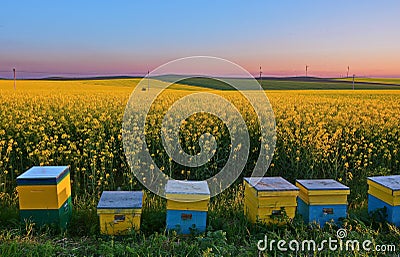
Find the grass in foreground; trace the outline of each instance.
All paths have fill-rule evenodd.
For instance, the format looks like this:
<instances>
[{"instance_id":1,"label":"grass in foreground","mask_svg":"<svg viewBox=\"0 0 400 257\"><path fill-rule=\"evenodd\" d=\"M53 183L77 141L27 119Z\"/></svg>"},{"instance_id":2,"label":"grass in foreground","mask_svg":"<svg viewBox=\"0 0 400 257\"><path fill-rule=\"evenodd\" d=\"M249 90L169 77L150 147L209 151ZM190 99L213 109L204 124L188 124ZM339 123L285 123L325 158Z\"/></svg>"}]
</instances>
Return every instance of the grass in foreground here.
<instances>
[{"instance_id":1,"label":"grass in foreground","mask_svg":"<svg viewBox=\"0 0 400 257\"><path fill-rule=\"evenodd\" d=\"M269 243L273 240L299 241L312 239L319 243L330 238L336 239L336 232L339 227L334 224L328 224L322 228L316 225L307 225L298 217L284 225L267 225L259 223L253 224L249 223L243 213L242 194L243 190L242 185L236 185L213 199L210 205L207 232L199 235L181 236L173 232L165 232L165 201L156 196L149 194L143 210L141 231L127 236L103 236L99 234L99 226L95 208L95 202L84 198L75 198L74 216L67 231L62 232L50 227L38 228L29 223L19 223L15 199L2 198L2 202L7 199L15 204L8 203L0 211L0 256L123 256L286 256L292 256L297 253L292 251L286 252L279 251L275 246L273 251L258 251L257 246L258 241L264 239L266 235ZM349 218L342 221L341 227L347 230L348 235L346 239L359 241L370 240L375 244L394 245L400 251L400 229L380 221L380 216L370 217L363 207L350 210ZM383 253L352 250L331 251L327 248L321 251L299 251L296 256L379 256ZM386 251L385 256L393 253Z\"/></svg>"}]
</instances>

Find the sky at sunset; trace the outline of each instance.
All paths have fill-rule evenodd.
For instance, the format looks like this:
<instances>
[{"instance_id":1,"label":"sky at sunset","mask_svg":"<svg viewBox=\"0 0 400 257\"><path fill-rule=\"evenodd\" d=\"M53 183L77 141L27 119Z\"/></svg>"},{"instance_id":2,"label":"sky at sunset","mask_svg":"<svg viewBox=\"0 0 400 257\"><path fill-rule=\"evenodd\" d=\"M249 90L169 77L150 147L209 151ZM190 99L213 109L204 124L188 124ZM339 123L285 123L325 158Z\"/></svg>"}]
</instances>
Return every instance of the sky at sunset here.
<instances>
[{"instance_id":1,"label":"sky at sunset","mask_svg":"<svg viewBox=\"0 0 400 257\"><path fill-rule=\"evenodd\" d=\"M256 76L261 64L264 76L304 76L305 65L309 66L309 75L325 77L339 77L346 74L347 66L350 66L350 73L358 76L381 77L400 77L400 1L395 0L333 1L297 0L267 1L105 1L98 0L42 1L2 0L0 11L0 77L11 77L12 68L16 67L21 77L108 75L127 75L142 74L174 59L196 55L216 56L235 62Z\"/></svg>"}]
</instances>

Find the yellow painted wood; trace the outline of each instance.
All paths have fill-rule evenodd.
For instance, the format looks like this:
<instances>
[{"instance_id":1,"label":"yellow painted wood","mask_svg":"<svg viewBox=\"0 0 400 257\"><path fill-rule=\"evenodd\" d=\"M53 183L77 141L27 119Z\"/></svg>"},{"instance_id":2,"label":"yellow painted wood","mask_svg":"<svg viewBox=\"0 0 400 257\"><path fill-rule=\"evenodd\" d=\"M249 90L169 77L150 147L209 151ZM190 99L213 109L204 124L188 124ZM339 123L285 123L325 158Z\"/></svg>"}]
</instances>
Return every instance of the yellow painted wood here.
<instances>
[{"instance_id":1,"label":"yellow painted wood","mask_svg":"<svg viewBox=\"0 0 400 257\"><path fill-rule=\"evenodd\" d=\"M17 187L17 191L19 196L19 202L20 210L45 209L59 209L63 204L71 195L70 174L69 174L56 185L22 185Z\"/></svg>"},{"instance_id":2,"label":"yellow painted wood","mask_svg":"<svg viewBox=\"0 0 400 257\"><path fill-rule=\"evenodd\" d=\"M245 181L244 180L245 190L246 191L253 194L257 197L277 196L296 196L298 195L298 191L292 190L294 191L258 191L253 187Z\"/></svg>"},{"instance_id":3,"label":"yellow painted wood","mask_svg":"<svg viewBox=\"0 0 400 257\"><path fill-rule=\"evenodd\" d=\"M383 201L392 206L400 206L400 196L394 196L385 192L374 186L371 186L370 184L369 188L368 193L377 198Z\"/></svg>"},{"instance_id":4,"label":"yellow painted wood","mask_svg":"<svg viewBox=\"0 0 400 257\"><path fill-rule=\"evenodd\" d=\"M350 190L309 190L307 189L297 182L296 181L296 185L300 190L300 192L305 192L309 195L348 195L350 194Z\"/></svg>"},{"instance_id":5,"label":"yellow painted wood","mask_svg":"<svg viewBox=\"0 0 400 257\"><path fill-rule=\"evenodd\" d=\"M199 201L208 200L210 199L210 195L198 194L166 194L166 198L169 200L184 202L195 202Z\"/></svg>"},{"instance_id":6,"label":"yellow painted wood","mask_svg":"<svg viewBox=\"0 0 400 257\"><path fill-rule=\"evenodd\" d=\"M265 215L269 216L272 215L273 211L280 211L282 207L283 208L284 208L288 215L295 214L296 208L297 205L288 206L284 206L266 207L261 207L261 208L254 205L255 204L247 199L245 199L245 204L249 209L250 212L255 214L259 216L263 216Z\"/></svg>"},{"instance_id":7,"label":"yellow painted wood","mask_svg":"<svg viewBox=\"0 0 400 257\"><path fill-rule=\"evenodd\" d=\"M281 208L284 208L287 216L290 218L294 218L296 211L297 201L296 199L299 193L299 190L287 190L275 191L271 190L265 191L258 191L245 180L244 181L244 211L246 216L248 216L249 220L254 223L258 220L259 221L267 223L283 223L276 219L272 217L281 212Z\"/></svg>"},{"instance_id":8,"label":"yellow painted wood","mask_svg":"<svg viewBox=\"0 0 400 257\"><path fill-rule=\"evenodd\" d=\"M249 201L253 202L258 208L265 207L295 206L297 205L297 201L296 196L277 196L263 197L255 198L253 195L245 194L245 198Z\"/></svg>"},{"instance_id":9,"label":"yellow painted wood","mask_svg":"<svg viewBox=\"0 0 400 257\"><path fill-rule=\"evenodd\" d=\"M245 215L248 217L251 222L255 223L256 221L260 221L266 223L276 223L283 224L283 222L280 222L279 219L275 219L270 215L272 215L272 211L275 210L280 211L280 208L272 208L265 210L261 210L260 212L257 208L257 212L252 205L249 205L245 203L244 208ZM293 219L295 217L295 213L296 207L287 207L286 209L285 207L286 214L289 218Z\"/></svg>"},{"instance_id":10,"label":"yellow painted wood","mask_svg":"<svg viewBox=\"0 0 400 257\"><path fill-rule=\"evenodd\" d=\"M269 204L270 203L274 203L278 201L283 201L281 202L296 200L296 198L299 192L296 192L296 194L285 195L281 195L263 196L257 196L253 191L249 189L245 189L244 193L246 198L250 198L258 201L261 203Z\"/></svg>"},{"instance_id":11,"label":"yellow painted wood","mask_svg":"<svg viewBox=\"0 0 400 257\"><path fill-rule=\"evenodd\" d=\"M320 205L339 204L347 204L347 195L309 195L305 193L302 191L300 191L299 196L305 203L313 205Z\"/></svg>"},{"instance_id":12,"label":"yellow painted wood","mask_svg":"<svg viewBox=\"0 0 400 257\"><path fill-rule=\"evenodd\" d=\"M142 213L142 209L97 209L97 214L131 214L140 214Z\"/></svg>"},{"instance_id":13,"label":"yellow painted wood","mask_svg":"<svg viewBox=\"0 0 400 257\"><path fill-rule=\"evenodd\" d=\"M194 202L180 202L171 200L167 200L167 210L184 210L203 211L208 211L208 207L209 201L208 199L206 200Z\"/></svg>"},{"instance_id":14,"label":"yellow painted wood","mask_svg":"<svg viewBox=\"0 0 400 257\"><path fill-rule=\"evenodd\" d=\"M369 187L373 187L378 189L386 193L387 194L394 196L400 196L400 191L393 191L393 190L389 188L379 184L373 181L369 180L367 180L367 182L369 186Z\"/></svg>"},{"instance_id":15,"label":"yellow painted wood","mask_svg":"<svg viewBox=\"0 0 400 257\"><path fill-rule=\"evenodd\" d=\"M111 235L125 235L130 233L134 230L138 231L140 228L140 224L141 214L137 213L126 214L120 213L119 214L115 213L115 214L99 214L100 220L100 230L102 234Z\"/></svg>"},{"instance_id":16,"label":"yellow painted wood","mask_svg":"<svg viewBox=\"0 0 400 257\"><path fill-rule=\"evenodd\" d=\"M347 197L350 193L350 190L309 190L302 186L300 183L296 182L296 186L300 188L299 196L305 203L313 205L319 205L340 204L347 204Z\"/></svg>"},{"instance_id":17,"label":"yellow painted wood","mask_svg":"<svg viewBox=\"0 0 400 257\"><path fill-rule=\"evenodd\" d=\"M286 222L278 220L279 219L274 219L270 217L260 217L252 215L247 215L248 219L249 217L250 222L255 223L258 221L263 223L270 224L284 225ZM290 217L288 218L292 219L295 217Z\"/></svg>"}]
</instances>

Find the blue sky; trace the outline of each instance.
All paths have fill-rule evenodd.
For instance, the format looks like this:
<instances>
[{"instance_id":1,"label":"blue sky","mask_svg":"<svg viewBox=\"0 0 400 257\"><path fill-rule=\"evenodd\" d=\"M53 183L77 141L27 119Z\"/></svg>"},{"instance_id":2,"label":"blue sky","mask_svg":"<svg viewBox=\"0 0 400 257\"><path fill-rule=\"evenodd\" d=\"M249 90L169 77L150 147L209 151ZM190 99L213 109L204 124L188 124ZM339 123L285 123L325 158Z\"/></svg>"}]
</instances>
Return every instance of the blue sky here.
<instances>
[{"instance_id":1,"label":"blue sky","mask_svg":"<svg viewBox=\"0 0 400 257\"><path fill-rule=\"evenodd\" d=\"M305 65L310 65L310 74L318 76L339 76L344 74L349 65L352 72L360 76L400 76L400 19L398 15L400 8L400 1L391 0L373 1L313 1L309 0L255 1L82 1L15 1L3 0L1 4L0 27L0 77L9 76L7 72L15 66L17 70L39 74L128 74L143 73L173 59L195 55L211 55L234 61L256 75L261 64L265 75L303 75Z\"/></svg>"}]
</instances>

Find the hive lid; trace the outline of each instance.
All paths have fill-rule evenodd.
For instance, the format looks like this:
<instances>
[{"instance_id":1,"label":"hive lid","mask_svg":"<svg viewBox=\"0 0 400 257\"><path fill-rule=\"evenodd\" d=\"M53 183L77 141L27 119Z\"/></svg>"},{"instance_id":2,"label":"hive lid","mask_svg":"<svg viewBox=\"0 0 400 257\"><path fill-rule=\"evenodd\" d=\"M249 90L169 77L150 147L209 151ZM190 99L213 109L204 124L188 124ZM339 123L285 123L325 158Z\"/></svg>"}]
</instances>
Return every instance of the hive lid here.
<instances>
[{"instance_id":1,"label":"hive lid","mask_svg":"<svg viewBox=\"0 0 400 257\"><path fill-rule=\"evenodd\" d=\"M138 209L142 208L143 191L104 191L101 196L100 200L97 206L97 209Z\"/></svg>"},{"instance_id":2,"label":"hive lid","mask_svg":"<svg viewBox=\"0 0 400 257\"><path fill-rule=\"evenodd\" d=\"M390 190L391 190L393 195L400 195L400 175L394 175L390 176L382 176L372 177L368 177L368 181L369 180L378 184Z\"/></svg>"},{"instance_id":3,"label":"hive lid","mask_svg":"<svg viewBox=\"0 0 400 257\"><path fill-rule=\"evenodd\" d=\"M310 180L296 180L296 182L308 190L349 190L349 187L346 186L332 179L314 179Z\"/></svg>"},{"instance_id":4,"label":"hive lid","mask_svg":"<svg viewBox=\"0 0 400 257\"><path fill-rule=\"evenodd\" d=\"M191 181L173 180L169 180L167 183L165 192L172 195L176 194L183 195L210 195L210 191L208 185L206 181Z\"/></svg>"},{"instance_id":5,"label":"hive lid","mask_svg":"<svg viewBox=\"0 0 400 257\"><path fill-rule=\"evenodd\" d=\"M19 176L17 178L17 185L36 185L57 184L64 178L69 174L69 166L34 166Z\"/></svg>"},{"instance_id":6,"label":"hive lid","mask_svg":"<svg viewBox=\"0 0 400 257\"><path fill-rule=\"evenodd\" d=\"M295 186L286 180L281 177L247 177L249 178L244 178L245 181L254 188L258 191L298 191L299 189Z\"/></svg>"}]
</instances>

